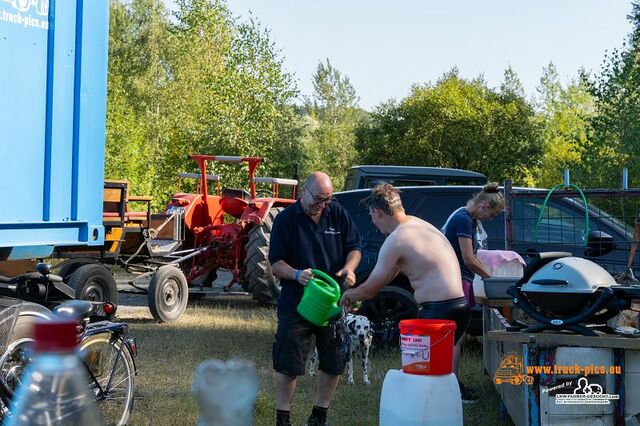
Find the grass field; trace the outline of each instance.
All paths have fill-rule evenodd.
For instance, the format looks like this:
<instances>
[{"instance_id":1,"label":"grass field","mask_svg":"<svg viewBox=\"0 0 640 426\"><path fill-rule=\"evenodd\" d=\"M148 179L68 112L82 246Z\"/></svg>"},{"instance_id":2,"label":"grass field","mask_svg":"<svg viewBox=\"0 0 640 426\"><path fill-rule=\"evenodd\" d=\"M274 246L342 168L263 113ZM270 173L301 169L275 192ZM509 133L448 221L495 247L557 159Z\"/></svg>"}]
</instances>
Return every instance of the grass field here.
<instances>
[{"instance_id":1,"label":"grass field","mask_svg":"<svg viewBox=\"0 0 640 426\"><path fill-rule=\"evenodd\" d=\"M146 308L120 307L119 318L130 324L130 332L137 340L139 352L136 362L139 370L136 385L136 401L131 425L196 425L198 418L197 407L190 390L196 366L206 359L214 358L224 360L235 357L253 361L258 371L260 387L254 415L254 425L273 425L275 414L275 394L271 356L271 347L276 327L275 309L257 306L253 301L236 298L225 300L206 300L189 306L180 321L168 324L155 324ZM400 368L400 354L397 350L371 354L371 386L362 385L361 366L355 363L355 385L351 386L341 381L329 412L329 424L340 426L377 425L380 392L385 373L389 368ZM475 340L466 343L460 374L462 381L478 391L482 398L478 403L464 405L464 423L470 425L500 425L499 399L483 369L481 344ZM299 379L292 415L293 425L304 425L314 402L316 379L306 376Z\"/></svg>"}]
</instances>

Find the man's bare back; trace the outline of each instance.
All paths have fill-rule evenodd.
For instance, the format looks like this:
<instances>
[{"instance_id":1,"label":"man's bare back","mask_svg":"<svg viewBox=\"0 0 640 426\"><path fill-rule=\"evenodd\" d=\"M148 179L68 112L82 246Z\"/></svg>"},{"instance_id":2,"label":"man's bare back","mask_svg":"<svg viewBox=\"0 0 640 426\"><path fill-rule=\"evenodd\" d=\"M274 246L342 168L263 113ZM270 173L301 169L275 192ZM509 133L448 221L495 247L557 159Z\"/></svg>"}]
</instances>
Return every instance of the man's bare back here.
<instances>
[{"instance_id":1,"label":"man's bare back","mask_svg":"<svg viewBox=\"0 0 640 426\"><path fill-rule=\"evenodd\" d=\"M414 290L414 296L418 304L431 301L440 301L463 297L464 293L462 288L460 268L454 251L447 239L439 230L427 222L416 217L407 215L395 230L387 238L380 249L378 263L390 266L389 263L397 265L397 271L404 273L408 278Z\"/></svg>"},{"instance_id":2,"label":"man's bare back","mask_svg":"<svg viewBox=\"0 0 640 426\"><path fill-rule=\"evenodd\" d=\"M403 272L408 278L414 290L414 297L417 303L422 304L417 316L422 319L447 319L455 321L456 327L454 338L456 342L453 357L454 370L459 359L461 339L469 323L470 311L463 291L460 268L455 252L448 240L440 231L427 222L406 214L400 196L401 192L388 183L382 183L373 187L368 197L363 200L373 223L382 234L388 235L381 247L376 264L366 280L356 287L346 290L342 295L340 303L343 308L353 310L355 302L373 299L387 284L392 282L399 272ZM448 302L424 304L424 302Z\"/></svg>"}]
</instances>

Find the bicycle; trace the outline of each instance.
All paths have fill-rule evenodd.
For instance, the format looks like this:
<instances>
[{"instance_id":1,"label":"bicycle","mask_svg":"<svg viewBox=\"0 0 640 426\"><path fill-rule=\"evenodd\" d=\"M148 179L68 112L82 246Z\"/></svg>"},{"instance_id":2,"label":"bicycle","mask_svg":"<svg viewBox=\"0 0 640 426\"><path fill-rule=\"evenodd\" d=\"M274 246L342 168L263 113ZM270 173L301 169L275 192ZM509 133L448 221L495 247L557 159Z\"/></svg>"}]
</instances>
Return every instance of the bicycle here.
<instances>
[{"instance_id":1,"label":"bicycle","mask_svg":"<svg viewBox=\"0 0 640 426\"><path fill-rule=\"evenodd\" d=\"M57 304L52 311L41 305L1 295L6 292L7 287L0 287L0 348L2 352L0 359L0 400L3 404L2 411L4 415L10 415L9 407L15 391L21 382L20 379L27 365L31 362L30 349L34 341L31 332L31 327L36 318L50 319L53 314L78 319L78 353L85 366L90 380L89 385L103 414L106 425L127 425L134 403L135 376L137 371L134 359L137 354L135 339L128 337L128 324L107 320L116 312L116 306L110 302L100 303L81 300L71 300ZM55 280L60 277L36 272L9 279L0 275L0 283L21 288L28 280L32 286L44 283L37 281Z\"/></svg>"}]
</instances>

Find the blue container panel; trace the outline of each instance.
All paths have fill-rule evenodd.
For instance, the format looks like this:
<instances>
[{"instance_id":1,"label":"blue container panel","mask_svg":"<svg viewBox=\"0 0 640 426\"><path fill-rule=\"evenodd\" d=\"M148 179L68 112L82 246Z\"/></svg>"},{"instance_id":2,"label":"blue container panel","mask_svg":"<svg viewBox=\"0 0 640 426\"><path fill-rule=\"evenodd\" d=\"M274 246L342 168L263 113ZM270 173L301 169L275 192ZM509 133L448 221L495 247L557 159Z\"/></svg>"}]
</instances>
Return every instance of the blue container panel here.
<instances>
[{"instance_id":1,"label":"blue container panel","mask_svg":"<svg viewBox=\"0 0 640 426\"><path fill-rule=\"evenodd\" d=\"M109 0L0 0L0 165L0 198L4 206L0 211L0 247L75 245L101 245L105 234L102 225L102 197L104 158L108 25Z\"/></svg>"},{"instance_id":2,"label":"blue container panel","mask_svg":"<svg viewBox=\"0 0 640 426\"><path fill-rule=\"evenodd\" d=\"M44 164L45 108L44 95L46 89L46 59L41 56L47 45L47 30L42 28L28 28L7 20L23 18L26 14L14 13L11 4L0 1L0 121L0 161L1 166L0 197L5 207L0 210L0 223L22 220L31 221L41 219L43 183L44 168L33 166Z\"/></svg>"},{"instance_id":3,"label":"blue container panel","mask_svg":"<svg viewBox=\"0 0 640 426\"><path fill-rule=\"evenodd\" d=\"M45 137L45 153L46 151L42 217L47 221L71 221L79 219L71 213L72 181L74 138L73 123L76 108L69 108L74 105L75 54L77 50L76 41L76 11L75 7L62 8L63 3L69 5L74 2L56 0L55 24L56 30L51 42L55 49L48 51L50 67L48 79L55 84L48 86L48 113L50 120L46 125L51 129L46 132L51 134L50 138Z\"/></svg>"}]
</instances>

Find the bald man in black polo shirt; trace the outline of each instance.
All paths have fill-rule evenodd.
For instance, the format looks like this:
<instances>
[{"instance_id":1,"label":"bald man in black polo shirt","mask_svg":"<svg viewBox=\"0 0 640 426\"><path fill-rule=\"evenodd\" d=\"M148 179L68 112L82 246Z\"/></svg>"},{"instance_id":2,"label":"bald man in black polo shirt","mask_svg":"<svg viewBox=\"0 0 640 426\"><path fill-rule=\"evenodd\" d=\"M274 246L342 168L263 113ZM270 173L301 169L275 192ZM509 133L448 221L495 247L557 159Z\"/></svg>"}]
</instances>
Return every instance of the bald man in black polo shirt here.
<instances>
[{"instance_id":1,"label":"bald man in black polo shirt","mask_svg":"<svg viewBox=\"0 0 640 426\"><path fill-rule=\"evenodd\" d=\"M307 177L301 198L278 215L274 221L270 242L269 260L274 274L281 279L281 292L278 302L278 328L273 349L273 361L276 374L277 402L277 425L291 425L289 416L297 381L297 376L304 375L306 360L310 350L311 336L315 335L320 360L316 401L307 425L326 425L327 410L345 365L341 332L335 333L331 325L324 327L316 326L302 318L296 310L305 286L313 276L311 269L321 270L343 281L348 288L355 284L355 270L361 259L360 236L348 214L333 198L333 188L331 180L325 173L316 172Z\"/></svg>"}]
</instances>

